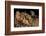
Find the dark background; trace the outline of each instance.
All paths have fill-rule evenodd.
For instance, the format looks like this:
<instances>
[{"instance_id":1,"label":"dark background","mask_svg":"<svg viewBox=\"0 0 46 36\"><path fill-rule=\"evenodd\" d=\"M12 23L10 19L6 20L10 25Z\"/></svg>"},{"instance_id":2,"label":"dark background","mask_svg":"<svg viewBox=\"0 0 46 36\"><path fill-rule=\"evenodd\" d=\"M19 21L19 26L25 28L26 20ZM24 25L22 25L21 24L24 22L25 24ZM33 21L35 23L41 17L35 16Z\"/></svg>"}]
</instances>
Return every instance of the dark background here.
<instances>
[{"instance_id":1,"label":"dark background","mask_svg":"<svg viewBox=\"0 0 46 36\"><path fill-rule=\"evenodd\" d=\"M39 16L39 9L26 9L14 8L14 16L16 13L16 11L24 12L27 11L25 12L31 15L30 11L34 11L35 15Z\"/></svg>"}]
</instances>

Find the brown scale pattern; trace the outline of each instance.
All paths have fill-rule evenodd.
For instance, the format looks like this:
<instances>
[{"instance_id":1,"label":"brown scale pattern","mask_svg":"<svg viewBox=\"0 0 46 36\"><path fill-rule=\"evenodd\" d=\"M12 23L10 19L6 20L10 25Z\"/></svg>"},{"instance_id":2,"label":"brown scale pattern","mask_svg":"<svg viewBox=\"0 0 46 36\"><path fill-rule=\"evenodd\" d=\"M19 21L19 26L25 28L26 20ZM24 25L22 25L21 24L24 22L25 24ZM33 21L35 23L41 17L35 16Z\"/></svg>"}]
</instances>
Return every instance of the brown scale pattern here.
<instances>
[{"instance_id":1,"label":"brown scale pattern","mask_svg":"<svg viewBox=\"0 0 46 36\"><path fill-rule=\"evenodd\" d=\"M25 25L31 26L32 24L32 19L31 15L28 14L23 12L19 13L21 12L17 11L15 17L15 24L19 24L19 22L21 26L22 22L24 26ZM38 26L39 21L38 18L35 18L34 21L34 26Z\"/></svg>"}]
</instances>

